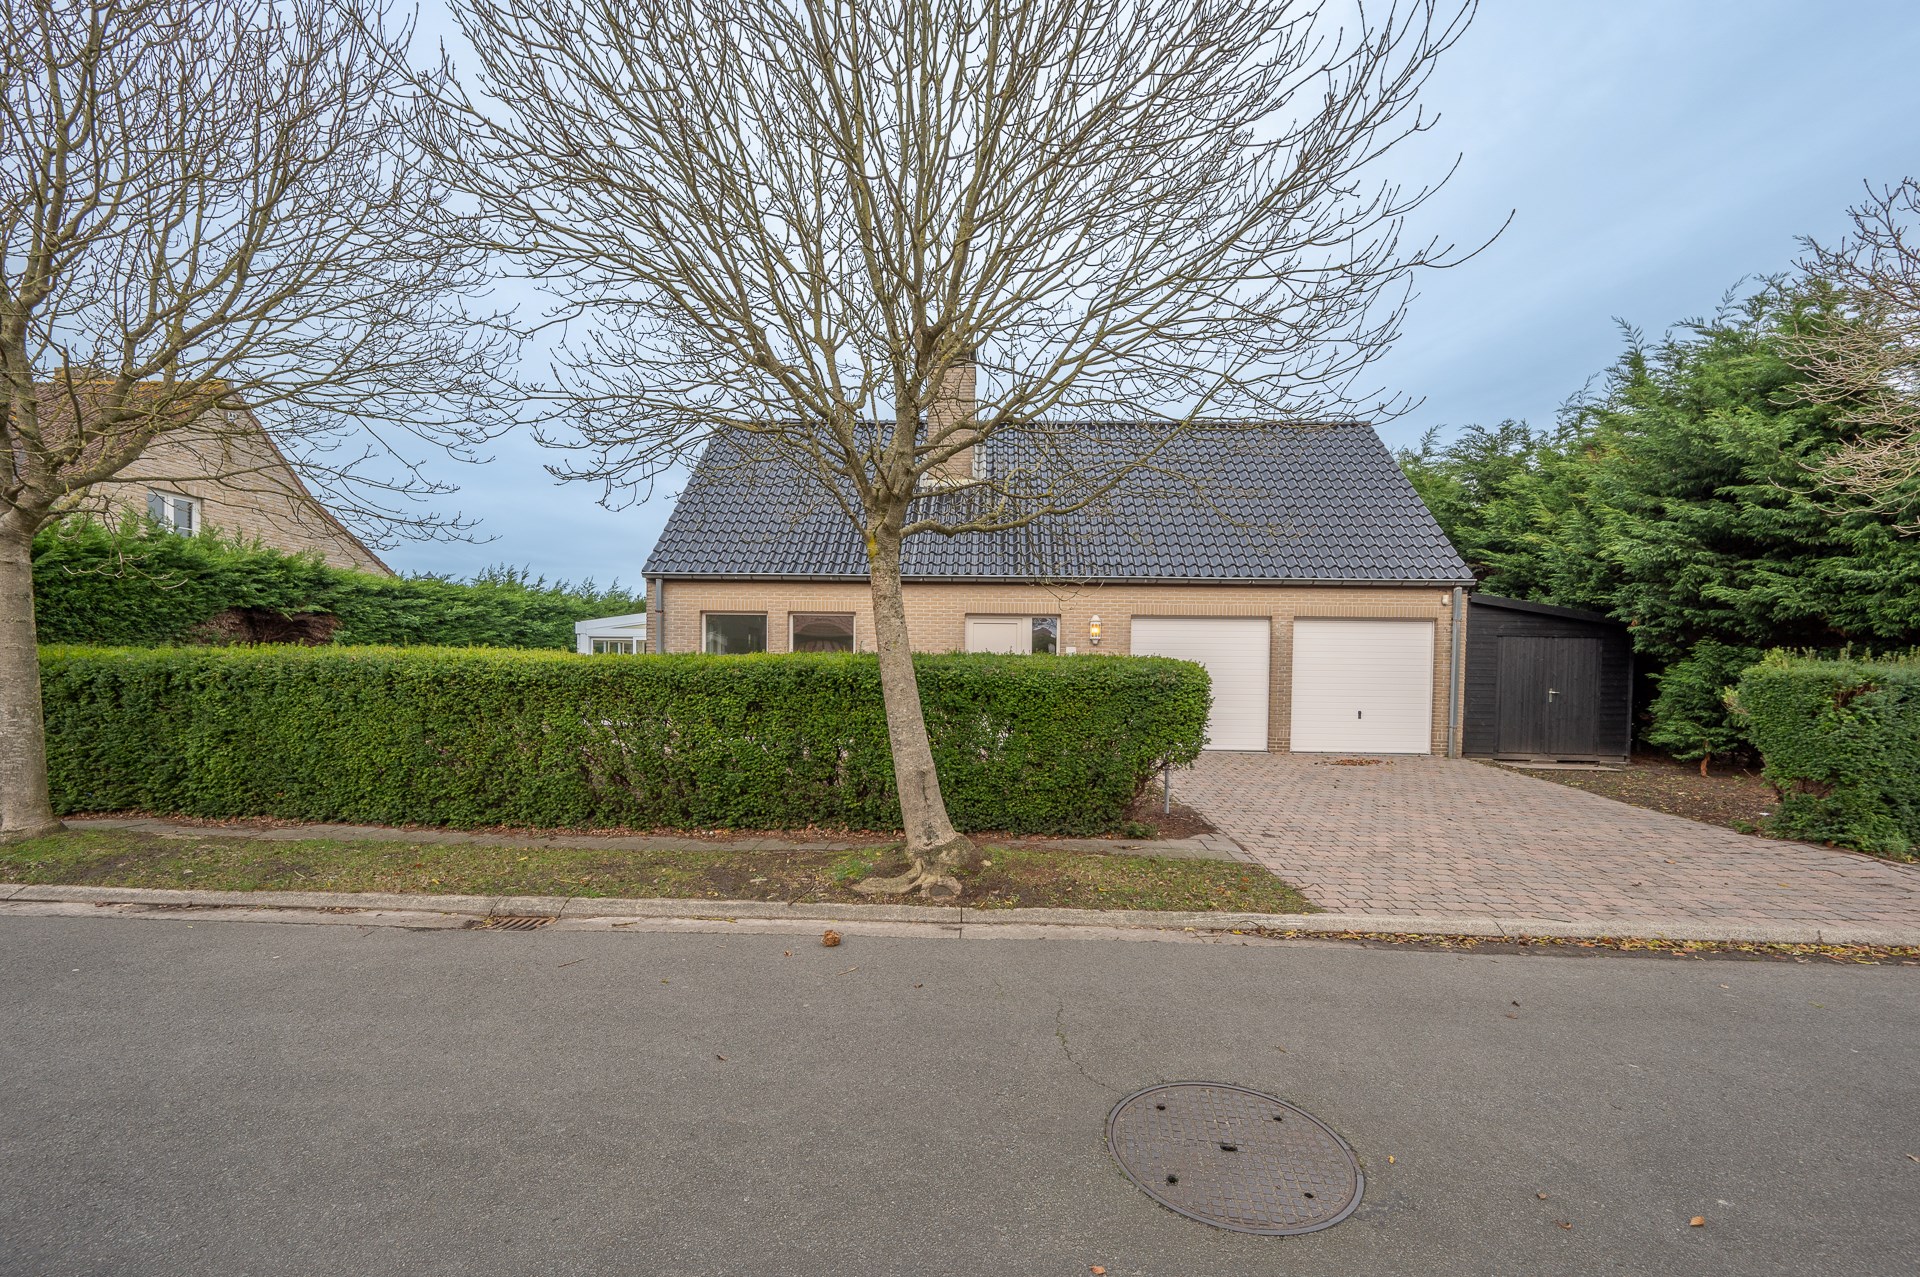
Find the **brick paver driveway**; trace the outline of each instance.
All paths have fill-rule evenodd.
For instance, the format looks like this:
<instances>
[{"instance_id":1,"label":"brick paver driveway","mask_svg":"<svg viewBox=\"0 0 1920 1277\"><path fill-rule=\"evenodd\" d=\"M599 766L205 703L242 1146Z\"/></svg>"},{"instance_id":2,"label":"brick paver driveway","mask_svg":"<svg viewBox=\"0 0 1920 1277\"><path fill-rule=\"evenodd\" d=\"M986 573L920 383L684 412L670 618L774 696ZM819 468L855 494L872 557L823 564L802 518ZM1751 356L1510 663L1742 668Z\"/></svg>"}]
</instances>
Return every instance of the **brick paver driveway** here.
<instances>
[{"instance_id":1,"label":"brick paver driveway","mask_svg":"<svg viewBox=\"0 0 1920 1277\"><path fill-rule=\"evenodd\" d=\"M1735 926L1766 924L1780 932L1828 927L1920 929L1920 869L1805 844L1764 839L1616 802L1489 763L1401 756L1368 766L1337 766L1327 755L1206 754L1176 793L1242 844L1251 855L1332 912L1373 915L1458 915L1518 922L1601 924L1656 921Z\"/></svg>"}]
</instances>

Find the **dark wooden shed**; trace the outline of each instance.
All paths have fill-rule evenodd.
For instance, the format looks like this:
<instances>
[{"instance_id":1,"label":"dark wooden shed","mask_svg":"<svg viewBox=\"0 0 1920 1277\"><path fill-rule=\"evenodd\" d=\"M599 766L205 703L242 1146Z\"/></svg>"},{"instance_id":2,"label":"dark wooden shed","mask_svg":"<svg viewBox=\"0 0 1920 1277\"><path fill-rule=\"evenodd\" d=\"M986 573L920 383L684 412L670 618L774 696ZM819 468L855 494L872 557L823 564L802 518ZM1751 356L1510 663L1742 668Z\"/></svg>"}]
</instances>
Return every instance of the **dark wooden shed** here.
<instances>
[{"instance_id":1,"label":"dark wooden shed","mask_svg":"<svg viewBox=\"0 0 1920 1277\"><path fill-rule=\"evenodd\" d=\"M1463 750L1466 755L1516 759L1581 761L1625 758L1631 753L1633 653L1627 626L1596 613L1479 594L1469 597L1466 633Z\"/></svg>"}]
</instances>

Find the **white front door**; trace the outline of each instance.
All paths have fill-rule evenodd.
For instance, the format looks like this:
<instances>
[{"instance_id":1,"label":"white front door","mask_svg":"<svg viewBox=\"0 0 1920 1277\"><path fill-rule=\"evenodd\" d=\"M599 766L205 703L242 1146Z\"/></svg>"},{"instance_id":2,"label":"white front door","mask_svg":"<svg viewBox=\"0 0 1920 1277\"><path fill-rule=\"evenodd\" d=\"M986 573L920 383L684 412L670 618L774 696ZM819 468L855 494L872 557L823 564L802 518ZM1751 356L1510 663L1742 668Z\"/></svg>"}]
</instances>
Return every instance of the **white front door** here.
<instances>
[{"instance_id":1,"label":"white front door","mask_svg":"<svg viewBox=\"0 0 1920 1277\"><path fill-rule=\"evenodd\" d=\"M1300 618L1293 626L1291 749L1298 752L1399 753L1424 754L1432 752L1435 624L1431 621Z\"/></svg>"},{"instance_id":2,"label":"white front door","mask_svg":"<svg viewBox=\"0 0 1920 1277\"><path fill-rule=\"evenodd\" d=\"M965 622L965 651L980 653L1028 653L1032 651L1031 618L1025 617L969 616Z\"/></svg>"},{"instance_id":3,"label":"white front door","mask_svg":"<svg viewBox=\"0 0 1920 1277\"><path fill-rule=\"evenodd\" d=\"M1208 722L1208 750L1267 751L1270 689L1270 622L1268 618L1132 617L1131 654L1156 655L1195 661L1207 669L1212 683L1212 704Z\"/></svg>"}]
</instances>

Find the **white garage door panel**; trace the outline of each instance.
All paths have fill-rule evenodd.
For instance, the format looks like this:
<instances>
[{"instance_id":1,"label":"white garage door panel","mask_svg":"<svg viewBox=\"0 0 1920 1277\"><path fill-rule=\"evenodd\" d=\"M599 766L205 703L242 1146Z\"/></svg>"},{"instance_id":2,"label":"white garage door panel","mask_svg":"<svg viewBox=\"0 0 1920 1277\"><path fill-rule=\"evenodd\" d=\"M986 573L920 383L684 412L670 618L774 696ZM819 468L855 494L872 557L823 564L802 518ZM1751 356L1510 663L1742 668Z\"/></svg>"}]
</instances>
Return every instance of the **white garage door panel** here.
<instances>
[{"instance_id":1,"label":"white garage door panel","mask_svg":"<svg viewBox=\"0 0 1920 1277\"><path fill-rule=\"evenodd\" d=\"M1270 621L1266 618L1134 617L1131 622L1131 652L1136 655L1158 655L1194 661L1207 668L1212 684L1212 706L1208 722L1209 750L1265 751L1268 747L1268 712L1270 681Z\"/></svg>"},{"instance_id":2,"label":"white garage door panel","mask_svg":"<svg viewBox=\"0 0 1920 1277\"><path fill-rule=\"evenodd\" d=\"M1302 619L1294 622L1291 748L1300 752L1431 753L1435 627L1431 621Z\"/></svg>"}]
</instances>

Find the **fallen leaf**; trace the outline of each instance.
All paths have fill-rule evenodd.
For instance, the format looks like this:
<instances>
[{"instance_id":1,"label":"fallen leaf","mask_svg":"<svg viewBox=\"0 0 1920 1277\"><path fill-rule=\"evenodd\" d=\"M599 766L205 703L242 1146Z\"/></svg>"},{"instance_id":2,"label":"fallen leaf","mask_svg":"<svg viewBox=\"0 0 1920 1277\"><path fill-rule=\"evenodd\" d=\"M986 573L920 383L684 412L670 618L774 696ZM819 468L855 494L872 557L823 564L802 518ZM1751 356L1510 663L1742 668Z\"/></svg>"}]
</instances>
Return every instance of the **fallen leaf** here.
<instances>
[{"instance_id":1,"label":"fallen leaf","mask_svg":"<svg viewBox=\"0 0 1920 1277\"><path fill-rule=\"evenodd\" d=\"M1571 1222L1563 1221L1555 1221L1557 1227L1567 1230L1571 1230L1573 1226Z\"/></svg>"},{"instance_id":2,"label":"fallen leaf","mask_svg":"<svg viewBox=\"0 0 1920 1277\"><path fill-rule=\"evenodd\" d=\"M1544 1192L1537 1192L1536 1195L1537 1199L1542 1200L1548 1200L1548 1195Z\"/></svg>"},{"instance_id":3,"label":"fallen leaf","mask_svg":"<svg viewBox=\"0 0 1920 1277\"><path fill-rule=\"evenodd\" d=\"M841 943L842 937L836 930L828 929L823 933L821 944L826 947L835 947Z\"/></svg>"},{"instance_id":4,"label":"fallen leaf","mask_svg":"<svg viewBox=\"0 0 1920 1277\"><path fill-rule=\"evenodd\" d=\"M723 1062L727 1061L727 1057L722 1054L716 1053L715 1059Z\"/></svg>"},{"instance_id":5,"label":"fallen leaf","mask_svg":"<svg viewBox=\"0 0 1920 1277\"><path fill-rule=\"evenodd\" d=\"M1511 1005L1518 1008L1521 1004L1516 1000L1511 1001Z\"/></svg>"},{"instance_id":6,"label":"fallen leaf","mask_svg":"<svg viewBox=\"0 0 1920 1277\"><path fill-rule=\"evenodd\" d=\"M1389 1155L1387 1158L1388 1164L1395 1164L1395 1158L1393 1155Z\"/></svg>"},{"instance_id":7,"label":"fallen leaf","mask_svg":"<svg viewBox=\"0 0 1920 1277\"><path fill-rule=\"evenodd\" d=\"M922 988L924 984L917 983L912 986L916 989Z\"/></svg>"},{"instance_id":8,"label":"fallen leaf","mask_svg":"<svg viewBox=\"0 0 1920 1277\"><path fill-rule=\"evenodd\" d=\"M785 951L782 955L789 958L793 956L791 951Z\"/></svg>"},{"instance_id":9,"label":"fallen leaf","mask_svg":"<svg viewBox=\"0 0 1920 1277\"><path fill-rule=\"evenodd\" d=\"M1507 1012L1505 1018L1513 1019L1518 1019L1518 1015L1512 1012Z\"/></svg>"},{"instance_id":10,"label":"fallen leaf","mask_svg":"<svg viewBox=\"0 0 1920 1277\"><path fill-rule=\"evenodd\" d=\"M1689 1226L1694 1227L1703 1227L1707 1220L1702 1216L1694 1216L1689 1221Z\"/></svg>"},{"instance_id":11,"label":"fallen leaf","mask_svg":"<svg viewBox=\"0 0 1920 1277\"><path fill-rule=\"evenodd\" d=\"M1103 1277L1107 1270L1103 1266L1093 1265L1088 1270L1095 1277Z\"/></svg>"}]
</instances>

